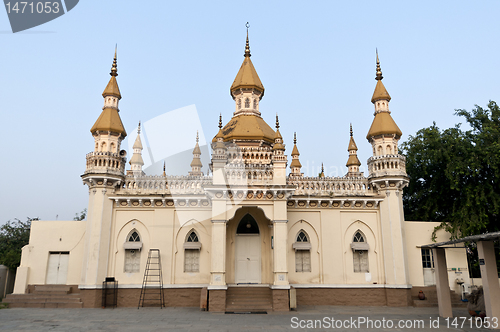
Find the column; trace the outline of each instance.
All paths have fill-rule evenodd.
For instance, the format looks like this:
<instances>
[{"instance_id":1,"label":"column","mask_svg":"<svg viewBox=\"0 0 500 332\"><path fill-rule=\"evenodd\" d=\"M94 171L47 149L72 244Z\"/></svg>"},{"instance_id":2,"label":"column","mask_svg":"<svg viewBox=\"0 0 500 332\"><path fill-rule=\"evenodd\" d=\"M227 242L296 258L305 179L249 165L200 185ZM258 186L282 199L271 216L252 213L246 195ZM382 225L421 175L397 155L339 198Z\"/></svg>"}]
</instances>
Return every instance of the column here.
<instances>
[{"instance_id":1,"label":"column","mask_svg":"<svg viewBox=\"0 0 500 332\"><path fill-rule=\"evenodd\" d=\"M212 230L211 253L211 268L210 285L208 286L209 298L208 310L214 312L224 312L226 305L226 293L227 287L225 279L226 265L226 209L225 192L218 198L212 198Z\"/></svg>"},{"instance_id":2,"label":"column","mask_svg":"<svg viewBox=\"0 0 500 332\"><path fill-rule=\"evenodd\" d=\"M273 284L272 288L273 300L273 311L289 311L289 291L290 287L288 279L287 258L287 250L288 236L286 200L274 201L274 211L273 232Z\"/></svg>"},{"instance_id":3,"label":"column","mask_svg":"<svg viewBox=\"0 0 500 332\"><path fill-rule=\"evenodd\" d=\"M480 266L481 275L483 286L484 297L486 313L487 317L490 317L490 323L492 318L495 317L500 320L500 289L497 268L497 264L495 256L494 245L494 241L478 241L477 244ZM497 329L500 329L500 324L497 324Z\"/></svg>"},{"instance_id":4,"label":"column","mask_svg":"<svg viewBox=\"0 0 500 332\"><path fill-rule=\"evenodd\" d=\"M452 311L450 290L449 283L446 260L445 249L441 248L434 248L433 251L435 271L436 283L437 295L439 311L439 315L445 318L449 317L453 317Z\"/></svg>"}]
</instances>

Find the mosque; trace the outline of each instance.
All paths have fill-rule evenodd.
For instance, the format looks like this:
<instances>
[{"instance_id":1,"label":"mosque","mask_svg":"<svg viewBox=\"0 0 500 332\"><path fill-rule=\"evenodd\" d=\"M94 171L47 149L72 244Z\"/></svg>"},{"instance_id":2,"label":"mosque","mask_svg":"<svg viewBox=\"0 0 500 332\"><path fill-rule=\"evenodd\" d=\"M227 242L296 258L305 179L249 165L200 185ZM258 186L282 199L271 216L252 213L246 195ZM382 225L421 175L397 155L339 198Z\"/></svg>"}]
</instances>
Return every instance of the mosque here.
<instances>
[{"instance_id":1,"label":"mosque","mask_svg":"<svg viewBox=\"0 0 500 332\"><path fill-rule=\"evenodd\" d=\"M405 170L405 157L399 154L398 145L402 132L391 116L389 108L391 97L385 88L378 54L376 61L376 85L371 100L374 106L373 121L366 138L374 153L367 161L367 177L361 171L353 132L346 138L348 171L343 177L327 177L323 172L317 177L305 177L301 171L299 147L296 138L289 156L280 131L278 117L273 129L261 116L260 104L266 91L251 61L248 32L243 62L230 89L235 105L233 117L225 124L219 119L219 131L212 141L210 175L202 174L201 151L197 138L191 164L186 166L186 176L174 176L166 174L147 175L143 172L142 143L138 134L127 166L127 152L120 147L127 134L119 115L120 92L117 80L117 59L115 55L108 84L103 92L104 108L90 131L94 142L89 139L89 147L94 149L86 155L86 168L81 178L89 190L88 215L85 221L34 221L29 245L23 248L21 265L17 271L14 295L56 291L58 284L67 287L66 293L78 294L78 307L101 307L103 281L117 280L117 306L137 306L144 290L144 275L158 265L165 306L199 306L221 312L245 308L285 311L297 305L367 305L412 306L412 289L434 284L432 251L419 247L431 242L431 234L437 223L404 221L402 192L410 181ZM463 248L447 251L450 287L458 290L456 280L468 281L467 262ZM448 240L448 235L441 230L437 240Z\"/></svg>"}]
</instances>

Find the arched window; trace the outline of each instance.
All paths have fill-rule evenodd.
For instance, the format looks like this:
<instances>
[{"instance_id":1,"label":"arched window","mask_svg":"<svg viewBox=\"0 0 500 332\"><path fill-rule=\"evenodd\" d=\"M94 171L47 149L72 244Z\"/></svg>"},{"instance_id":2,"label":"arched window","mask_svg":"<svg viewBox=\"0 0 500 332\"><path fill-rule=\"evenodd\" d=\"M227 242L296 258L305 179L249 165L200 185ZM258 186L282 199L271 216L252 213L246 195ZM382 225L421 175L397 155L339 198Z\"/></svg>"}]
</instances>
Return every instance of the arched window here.
<instances>
[{"instance_id":1,"label":"arched window","mask_svg":"<svg viewBox=\"0 0 500 332\"><path fill-rule=\"evenodd\" d=\"M364 234L359 230L355 232L351 245L351 248L353 252L353 265L355 273L365 273L369 272L369 262L368 258L369 246L367 242Z\"/></svg>"},{"instance_id":2,"label":"arched window","mask_svg":"<svg viewBox=\"0 0 500 332\"><path fill-rule=\"evenodd\" d=\"M257 107L257 99L253 99L253 109L255 110Z\"/></svg>"},{"instance_id":3,"label":"arched window","mask_svg":"<svg viewBox=\"0 0 500 332\"><path fill-rule=\"evenodd\" d=\"M241 98L238 98L238 109L241 109Z\"/></svg>"},{"instance_id":4,"label":"arched window","mask_svg":"<svg viewBox=\"0 0 500 332\"><path fill-rule=\"evenodd\" d=\"M188 234L185 241L184 246L185 257L184 268L184 272L188 272L192 273L195 272L199 272L199 261L201 246L197 233L192 229Z\"/></svg>"},{"instance_id":5,"label":"arched window","mask_svg":"<svg viewBox=\"0 0 500 332\"><path fill-rule=\"evenodd\" d=\"M247 98L245 100L245 108L250 108L250 100L251 99Z\"/></svg>"},{"instance_id":6,"label":"arched window","mask_svg":"<svg viewBox=\"0 0 500 332\"><path fill-rule=\"evenodd\" d=\"M125 253L125 257L124 272L129 273L135 273L139 272L140 268L140 261L141 251L143 243L142 244L141 238L138 231L134 229L128 235L124 244Z\"/></svg>"},{"instance_id":7,"label":"arched window","mask_svg":"<svg viewBox=\"0 0 500 332\"><path fill-rule=\"evenodd\" d=\"M295 249L295 262L296 272L311 272L310 254L311 248L311 244L309 238L307 234L304 230L300 230L296 237L295 243L293 245L293 249Z\"/></svg>"}]
</instances>

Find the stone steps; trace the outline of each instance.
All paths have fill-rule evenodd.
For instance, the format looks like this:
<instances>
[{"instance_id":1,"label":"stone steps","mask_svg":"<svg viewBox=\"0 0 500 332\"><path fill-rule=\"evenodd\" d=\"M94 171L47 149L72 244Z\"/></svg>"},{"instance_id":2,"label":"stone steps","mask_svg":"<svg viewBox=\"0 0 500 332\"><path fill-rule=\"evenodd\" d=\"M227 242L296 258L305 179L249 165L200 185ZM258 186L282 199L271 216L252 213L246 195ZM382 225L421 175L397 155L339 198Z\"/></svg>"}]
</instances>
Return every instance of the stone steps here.
<instances>
[{"instance_id":1,"label":"stone steps","mask_svg":"<svg viewBox=\"0 0 500 332\"><path fill-rule=\"evenodd\" d=\"M71 287L64 285L36 285L32 293L22 294L8 294L3 300L4 303L8 303L10 308L84 308L79 293L71 293Z\"/></svg>"},{"instance_id":2,"label":"stone steps","mask_svg":"<svg viewBox=\"0 0 500 332\"><path fill-rule=\"evenodd\" d=\"M272 291L267 287L228 287L226 294L226 312L263 312L272 311Z\"/></svg>"}]
</instances>

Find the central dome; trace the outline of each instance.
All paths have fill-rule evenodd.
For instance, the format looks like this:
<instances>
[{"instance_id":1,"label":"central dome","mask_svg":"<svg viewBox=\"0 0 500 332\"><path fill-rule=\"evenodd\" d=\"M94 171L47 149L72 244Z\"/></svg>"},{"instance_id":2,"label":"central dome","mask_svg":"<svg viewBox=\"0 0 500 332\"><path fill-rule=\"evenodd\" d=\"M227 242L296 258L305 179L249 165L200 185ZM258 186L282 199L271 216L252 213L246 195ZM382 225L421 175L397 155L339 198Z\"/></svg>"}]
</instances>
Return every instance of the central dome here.
<instances>
[{"instance_id":1,"label":"central dome","mask_svg":"<svg viewBox=\"0 0 500 332\"><path fill-rule=\"evenodd\" d=\"M263 140L269 143L274 143L275 132L260 116L252 114L242 114L233 117L223 128L222 132L224 136L224 141L229 142L233 140Z\"/></svg>"}]
</instances>

